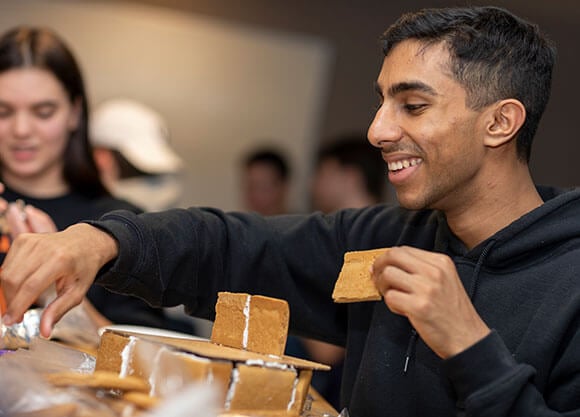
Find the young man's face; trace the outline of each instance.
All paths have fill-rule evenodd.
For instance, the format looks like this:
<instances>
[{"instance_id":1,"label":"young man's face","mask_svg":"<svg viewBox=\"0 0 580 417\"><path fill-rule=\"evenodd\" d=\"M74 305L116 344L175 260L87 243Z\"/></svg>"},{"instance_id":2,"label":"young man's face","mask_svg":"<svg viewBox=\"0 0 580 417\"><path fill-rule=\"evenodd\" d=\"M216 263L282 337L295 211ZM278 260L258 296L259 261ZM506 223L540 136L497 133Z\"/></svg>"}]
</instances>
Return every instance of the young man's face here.
<instances>
[{"instance_id":1,"label":"young man's face","mask_svg":"<svg viewBox=\"0 0 580 417\"><path fill-rule=\"evenodd\" d=\"M380 105L368 132L369 141L375 146L381 148L383 157L389 168L389 179L395 188L400 205L411 209L434 208L445 210L457 209L463 204L467 206L477 198L478 183L483 180L479 174L485 151L482 134L484 130L482 112L469 109L466 105L466 93L462 86L452 78L448 64L449 53L442 43L425 48L419 41L408 40L399 44L386 56L377 81L377 91L380 97Z\"/></svg>"}]
</instances>

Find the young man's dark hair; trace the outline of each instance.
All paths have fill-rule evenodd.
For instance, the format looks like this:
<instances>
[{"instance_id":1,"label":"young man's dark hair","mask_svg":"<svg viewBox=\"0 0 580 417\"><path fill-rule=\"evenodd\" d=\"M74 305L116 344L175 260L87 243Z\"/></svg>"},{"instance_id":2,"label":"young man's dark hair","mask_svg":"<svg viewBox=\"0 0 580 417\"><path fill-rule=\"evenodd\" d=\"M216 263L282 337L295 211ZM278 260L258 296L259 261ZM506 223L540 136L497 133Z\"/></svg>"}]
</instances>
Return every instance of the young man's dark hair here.
<instances>
[{"instance_id":1,"label":"young man's dark hair","mask_svg":"<svg viewBox=\"0 0 580 417\"><path fill-rule=\"evenodd\" d=\"M385 56L398 44L404 40L415 39L422 41L427 46L444 41L451 55L450 69L453 77L466 89L468 96L468 105L474 109L480 109L496 101L507 98L515 98L521 101L527 110L526 119L517 137L518 156L521 160L529 162L532 142L540 120L550 96L552 72L556 53L554 48L536 26L500 8L494 7L475 7L471 8L426 9L417 13L409 13L404 15L384 33L380 39Z\"/></svg>"}]
</instances>

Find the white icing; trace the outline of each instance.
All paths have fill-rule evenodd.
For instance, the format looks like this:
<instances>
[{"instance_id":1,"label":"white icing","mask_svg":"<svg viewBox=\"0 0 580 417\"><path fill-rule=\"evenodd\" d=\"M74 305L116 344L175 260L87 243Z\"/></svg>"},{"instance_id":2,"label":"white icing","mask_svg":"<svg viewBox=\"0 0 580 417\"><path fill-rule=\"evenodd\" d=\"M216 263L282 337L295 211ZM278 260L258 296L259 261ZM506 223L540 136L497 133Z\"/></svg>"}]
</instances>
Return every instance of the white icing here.
<instances>
[{"instance_id":1,"label":"white icing","mask_svg":"<svg viewBox=\"0 0 580 417\"><path fill-rule=\"evenodd\" d=\"M179 356L183 356L188 358L194 360L205 363L207 363L211 362L211 360L207 358L198 356L192 353L185 352L179 351L175 351L174 354Z\"/></svg>"},{"instance_id":2,"label":"white icing","mask_svg":"<svg viewBox=\"0 0 580 417\"><path fill-rule=\"evenodd\" d=\"M239 380L239 371L236 367L232 371L231 375L231 379L225 401L225 407L224 405L225 410L230 410L231 404L232 401L234 397L237 384Z\"/></svg>"},{"instance_id":3,"label":"white icing","mask_svg":"<svg viewBox=\"0 0 580 417\"><path fill-rule=\"evenodd\" d=\"M121 368L119 374L121 378L131 375L133 370L130 365L132 353L137 339L131 335L129 338L129 342L126 344L121 353Z\"/></svg>"},{"instance_id":4,"label":"white icing","mask_svg":"<svg viewBox=\"0 0 580 417\"><path fill-rule=\"evenodd\" d=\"M285 370L291 369L294 370L294 366L277 362L265 361L261 359L250 359L245 362L246 365L251 366L259 366L269 368L274 368L278 369Z\"/></svg>"},{"instance_id":5,"label":"white icing","mask_svg":"<svg viewBox=\"0 0 580 417\"><path fill-rule=\"evenodd\" d=\"M157 374L159 373L161 367L159 365L161 355L166 351L170 351L167 348L163 347L157 351L153 360L152 370L149 376L150 390L149 395L154 397L157 393L156 381L158 378Z\"/></svg>"},{"instance_id":6,"label":"white icing","mask_svg":"<svg viewBox=\"0 0 580 417\"><path fill-rule=\"evenodd\" d=\"M294 380L291 396L290 400L287 407L287 411L290 411L294 404L296 399L297 387L299 380L298 376L297 374Z\"/></svg>"},{"instance_id":7,"label":"white icing","mask_svg":"<svg viewBox=\"0 0 580 417\"><path fill-rule=\"evenodd\" d=\"M245 320L245 328L244 326L242 345L243 349L247 349L248 341L248 333L250 317L250 303L251 297L252 296L248 295L244 306L243 312Z\"/></svg>"}]
</instances>

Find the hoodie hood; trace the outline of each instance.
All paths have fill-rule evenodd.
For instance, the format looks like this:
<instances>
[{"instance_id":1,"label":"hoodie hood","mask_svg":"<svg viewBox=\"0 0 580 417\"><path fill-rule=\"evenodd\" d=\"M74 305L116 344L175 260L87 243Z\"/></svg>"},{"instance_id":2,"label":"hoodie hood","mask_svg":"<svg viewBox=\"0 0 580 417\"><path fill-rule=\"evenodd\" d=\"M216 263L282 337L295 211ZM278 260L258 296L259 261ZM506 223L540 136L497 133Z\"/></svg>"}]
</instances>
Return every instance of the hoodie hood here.
<instances>
[{"instance_id":1,"label":"hoodie hood","mask_svg":"<svg viewBox=\"0 0 580 417\"><path fill-rule=\"evenodd\" d=\"M517 268L519 259L529 261L530 258L536 257L540 260L547 255L549 247L558 245L580 235L580 189L567 190L545 187L537 187L544 202L541 206L523 216L478 245L470 251L445 227L438 237L438 250L445 249L454 254L462 256L475 262L482 261L480 258L485 250L484 262L487 267ZM447 241L442 237L448 232Z\"/></svg>"}]
</instances>

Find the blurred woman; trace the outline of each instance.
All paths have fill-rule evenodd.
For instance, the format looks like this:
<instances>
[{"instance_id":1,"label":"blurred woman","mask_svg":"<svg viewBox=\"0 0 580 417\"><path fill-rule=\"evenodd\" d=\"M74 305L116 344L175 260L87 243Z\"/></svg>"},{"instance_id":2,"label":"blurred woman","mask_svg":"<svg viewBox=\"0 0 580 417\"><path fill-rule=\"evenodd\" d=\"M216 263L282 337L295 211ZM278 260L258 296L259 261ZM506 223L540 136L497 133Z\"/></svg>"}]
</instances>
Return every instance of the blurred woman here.
<instances>
[{"instance_id":1,"label":"blurred woman","mask_svg":"<svg viewBox=\"0 0 580 417\"><path fill-rule=\"evenodd\" d=\"M112 197L100 181L88 139L88 104L81 71L71 51L55 33L47 29L32 27L17 27L5 33L0 39L0 180L3 184L3 193L0 200L0 211L5 212L5 219L11 238L22 232L49 232L63 229L81 220L97 218L105 212L118 209L140 210L126 202ZM158 327L166 327L164 311L152 308L139 299L115 294L94 285L88 293L88 298L100 314L96 316L101 326L110 322Z\"/></svg>"}]
</instances>

